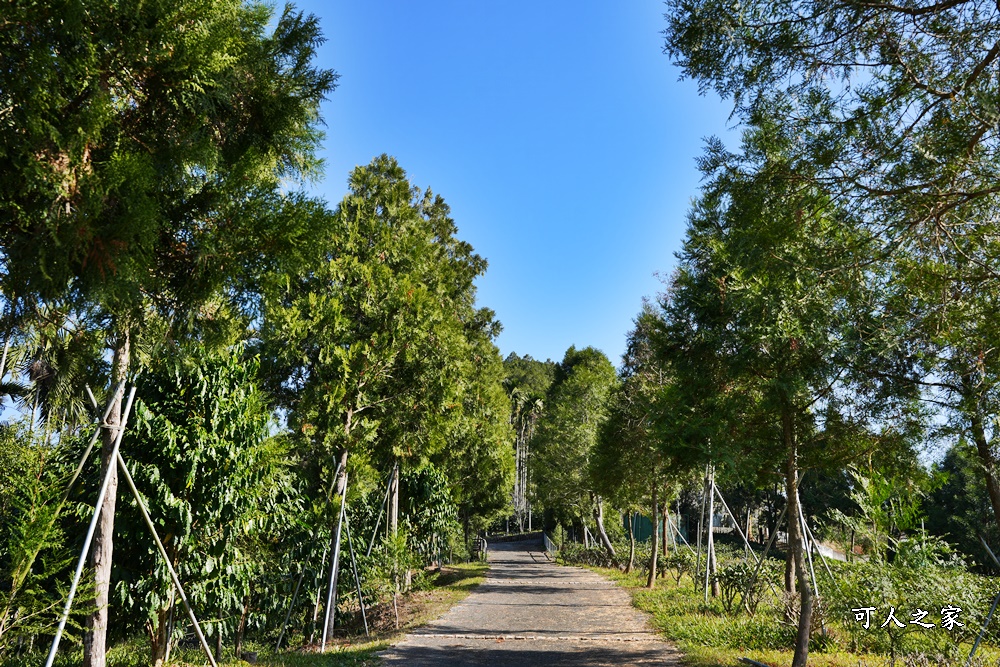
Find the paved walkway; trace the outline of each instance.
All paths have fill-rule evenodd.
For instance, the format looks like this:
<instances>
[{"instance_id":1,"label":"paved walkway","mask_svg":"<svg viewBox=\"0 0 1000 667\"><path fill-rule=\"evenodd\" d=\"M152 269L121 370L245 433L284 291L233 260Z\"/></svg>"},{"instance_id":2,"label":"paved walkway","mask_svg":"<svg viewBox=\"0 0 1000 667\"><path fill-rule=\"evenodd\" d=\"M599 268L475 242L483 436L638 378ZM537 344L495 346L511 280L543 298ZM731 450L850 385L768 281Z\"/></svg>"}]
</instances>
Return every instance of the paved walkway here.
<instances>
[{"instance_id":1,"label":"paved walkway","mask_svg":"<svg viewBox=\"0 0 1000 667\"><path fill-rule=\"evenodd\" d=\"M411 634L382 655L388 665L423 667L468 666L525 667L570 665L588 667L631 665L680 665L680 654L650 631L642 613L631 607L629 594L601 576L581 568L556 566L548 560L540 542L514 542L491 545L489 557L491 568L486 581L445 615Z\"/></svg>"}]
</instances>

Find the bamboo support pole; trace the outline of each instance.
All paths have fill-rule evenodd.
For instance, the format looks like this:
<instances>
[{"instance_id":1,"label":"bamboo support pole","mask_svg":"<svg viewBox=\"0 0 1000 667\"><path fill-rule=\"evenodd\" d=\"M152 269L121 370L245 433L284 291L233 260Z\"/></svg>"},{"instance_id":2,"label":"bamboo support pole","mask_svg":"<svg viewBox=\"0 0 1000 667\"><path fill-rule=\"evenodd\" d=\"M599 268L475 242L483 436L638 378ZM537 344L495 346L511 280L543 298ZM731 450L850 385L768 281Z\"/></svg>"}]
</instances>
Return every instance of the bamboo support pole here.
<instances>
[{"instance_id":1,"label":"bamboo support pole","mask_svg":"<svg viewBox=\"0 0 1000 667\"><path fill-rule=\"evenodd\" d=\"M370 636L367 620L365 606L361 588L361 584L357 566L357 562L349 524L349 517L345 511L345 519L344 524L347 536L353 572L356 586L356 590L365 630L366 637Z\"/></svg>"},{"instance_id":2,"label":"bamboo support pole","mask_svg":"<svg viewBox=\"0 0 1000 667\"><path fill-rule=\"evenodd\" d=\"M275 651L280 650L280 646L287 628L288 623L298 595L303 580L307 570L308 560L303 564L302 569L294 590L292 598L285 616L279 636L276 644Z\"/></svg>"},{"instance_id":3,"label":"bamboo support pole","mask_svg":"<svg viewBox=\"0 0 1000 667\"><path fill-rule=\"evenodd\" d=\"M768 554L776 539L779 527L787 512L787 504L782 510L775 524L775 530L771 531L769 538L757 567L746 589L745 595L756 582ZM771 589L780 601L781 597L777 592L774 587L773 583L771 583Z\"/></svg>"},{"instance_id":4,"label":"bamboo support pole","mask_svg":"<svg viewBox=\"0 0 1000 667\"><path fill-rule=\"evenodd\" d=\"M312 618L312 624L310 632L309 643L312 644L315 634L315 629L318 618L318 614L321 597L322 588L320 578L325 570L326 560L329 548L326 544L321 559L321 564L316 577L314 578L316 587L316 591L314 607Z\"/></svg>"},{"instance_id":5,"label":"bamboo support pole","mask_svg":"<svg viewBox=\"0 0 1000 667\"><path fill-rule=\"evenodd\" d=\"M820 597L820 592L817 582L812 554L812 547L815 546L815 541L810 541L810 534L800 502L799 507L799 515L801 528L805 545L812 582L816 597ZM825 637L827 633L824 620L821 614L820 621L822 633Z\"/></svg>"},{"instance_id":6,"label":"bamboo support pole","mask_svg":"<svg viewBox=\"0 0 1000 667\"><path fill-rule=\"evenodd\" d=\"M59 509L67 501L75 483L84 468L102 429L106 427L107 420L113 406L119 397L119 393L123 391L125 382L121 380L114 389L111 400L109 401L97 426L79 463L67 486L59 505ZM98 403L88 385L85 389L92 404L95 410L99 409Z\"/></svg>"},{"instance_id":7,"label":"bamboo support pole","mask_svg":"<svg viewBox=\"0 0 1000 667\"><path fill-rule=\"evenodd\" d=\"M725 510L733 520L734 525L736 530L742 539L748 551L754 558L756 563L760 563L760 560L750 546L748 539L739 525L737 518L730 509L718 487L714 487L714 489Z\"/></svg>"},{"instance_id":8,"label":"bamboo support pole","mask_svg":"<svg viewBox=\"0 0 1000 667\"><path fill-rule=\"evenodd\" d=\"M325 647L331 627L331 621L335 624L335 608L338 579L339 559L341 547L341 532L343 525L346 507L347 481L345 472L345 480L338 522L335 536L331 570L326 608L324 618L324 625L321 643L321 653L325 653Z\"/></svg>"},{"instance_id":9,"label":"bamboo support pole","mask_svg":"<svg viewBox=\"0 0 1000 667\"><path fill-rule=\"evenodd\" d=\"M706 564L704 596L707 605L709 598L710 577L712 568L714 541L713 536L714 496L712 492L715 488L714 483L714 475L710 471L709 476L707 489L708 503L707 516L706 555Z\"/></svg>"},{"instance_id":10,"label":"bamboo support pole","mask_svg":"<svg viewBox=\"0 0 1000 667\"><path fill-rule=\"evenodd\" d=\"M676 526L670 519L668 514L667 520L670 527L689 549L693 555L695 552L694 550L684 537Z\"/></svg>"},{"instance_id":11,"label":"bamboo support pole","mask_svg":"<svg viewBox=\"0 0 1000 667\"><path fill-rule=\"evenodd\" d=\"M168 570L175 588L186 610L194 628L195 632L212 667L217 667L213 654L202 631L192 608L184 592L178 576L160 539L143 500L136 487L126 464L120 452L116 451L117 462L122 471L127 483L135 498L145 522L155 541L158 550Z\"/></svg>"},{"instance_id":12,"label":"bamboo support pole","mask_svg":"<svg viewBox=\"0 0 1000 667\"><path fill-rule=\"evenodd\" d=\"M834 576L832 571L828 564L825 556L819 548L819 544L808 525L806 524L806 529L808 532L808 537L816 547L816 550L825 569L831 581L843 591L843 588Z\"/></svg>"},{"instance_id":13,"label":"bamboo support pole","mask_svg":"<svg viewBox=\"0 0 1000 667\"><path fill-rule=\"evenodd\" d=\"M700 572L700 568L702 544L702 536L705 510L707 481L707 469L706 471L706 479L703 483L703 491L696 537L697 550L696 555L695 575L698 576ZM697 590L697 581L695 581L695 590Z\"/></svg>"},{"instance_id":14,"label":"bamboo support pole","mask_svg":"<svg viewBox=\"0 0 1000 667\"><path fill-rule=\"evenodd\" d=\"M370 557L382 518L383 512L380 512L377 518L376 524L366 553L366 557ZM393 471L391 471L387 479L385 499L380 507L384 508L384 513L388 512L389 495L391 491Z\"/></svg>"},{"instance_id":15,"label":"bamboo support pole","mask_svg":"<svg viewBox=\"0 0 1000 667\"><path fill-rule=\"evenodd\" d=\"M981 630L971 650L968 658L966 662L966 667L970 666L980 643L984 636L998 605L1000 602L1000 592L994 597L994 598L989 612Z\"/></svg>"},{"instance_id":16,"label":"bamboo support pole","mask_svg":"<svg viewBox=\"0 0 1000 667\"><path fill-rule=\"evenodd\" d=\"M800 525L802 531L806 549L806 553L810 569L811 577L813 581L813 587L818 597L819 591L815 575L815 569L813 564L812 551L813 542L809 538L810 534L805 521L804 513L800 511L799 513Z\"/></svg>"},{"instance_id":17,"label":"bamboo support pole","mask_svg":"<svg viewBox=\"0 0 1000 667\"><path fill-rule=\"evenodd\" d=\"M989 612L982 628L971 650L968 658L966 662L966 667L970 666L980 643L988 627L994 613L1000 600L1000 592L994 598ZM979 539L994 562L1000 567L1000 562L983 537L979 534Z\"/></svg>"}]
</instances>

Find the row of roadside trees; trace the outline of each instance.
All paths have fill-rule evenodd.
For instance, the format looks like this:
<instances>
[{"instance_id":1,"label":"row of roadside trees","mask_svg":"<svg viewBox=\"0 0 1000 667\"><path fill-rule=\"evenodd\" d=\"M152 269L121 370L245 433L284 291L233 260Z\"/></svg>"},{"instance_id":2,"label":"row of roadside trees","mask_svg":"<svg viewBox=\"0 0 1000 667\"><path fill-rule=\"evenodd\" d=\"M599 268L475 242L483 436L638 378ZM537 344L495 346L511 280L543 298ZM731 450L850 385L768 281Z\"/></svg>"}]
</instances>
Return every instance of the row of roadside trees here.
<instances>
[{"instance_id":1,"label":"row of roadside trees","mask_svg":"<svg viewBox=\"0 0 1000 667\"><path fill-rule=\"evenodd\" d=\"M87 565L91 574L69 626L69 638L83 640L86 666L104 666L109 643L143 631L149 638L153 662L159 665L188 630L174 590L133 499L119 501L114 442L119 428L126 432L120 447L195 608L203 610L217 654L251 636L274 638L287 612L304 640L315 634L343 504L353 508L355 539L374 540L363 595L375 605L400 584L400 559L464 549L460 534L483 526L505 507L514 469L510 411L495 339L501 327L490 310L476 306L474 282L487 264L461 239L442 197L414 187L394 159L384 155L351 172L348 195L334 208L307 193L306 186L322 172L315 151L322 136L319 103L336 88L337 74L315 66L316 48L323 41L316 17L239 1L134 3L72 2L15 2L0 15L0 287L3 298L3 392L12 402L0 450L0 656L28 652L50 640L100 481L108 471L110 482ZM71 487L72 473L96 425L84 391L90 386L106 418L101 425L100 463L85 461L80 481ZM127 412L121 383L138 387L131 415ZM384 502L387 475L396 493ZM298 608L287 606L301 585Z\"/></svg>"},{"instance_id":2,"label":"row of roadside trees","mask_svg":"<svg viewBox=\"0 0 1000 667\"><path fill-rule=\"evenodd\" d=\"M686 75L733 101L743 138L735 150L712 138L699 161L705 184L691 209L679 265L656 302L646 304L637 318L617 377L585 380L598 405L583 416L563 414L588 403L569 381L581 353L571 350L557 371L532 448L538 453L538 500L565 524L600 516L602 498L624 512L648 506L654 517L710 465L724 487L747 496L743 508L779 500L789 515L785 589L799 594L794 666L807 664L813 604L800 518L840 523L865 510L850 500L874 489L875 478L892 491L866 511L883 513L892 545L925 517L930 531L957 544L969 560L991 567L979 537L996 542L1000 507L996 435L1000 378L997 239L997 42L1000 32L995 13L972 2L879 4L865 3L729 3L712 0L668 2L665 48ZM804 516L802 495L809 496L810 516ZM585 438L574 432L599 423Z\"/></svg>"}]
</instances>

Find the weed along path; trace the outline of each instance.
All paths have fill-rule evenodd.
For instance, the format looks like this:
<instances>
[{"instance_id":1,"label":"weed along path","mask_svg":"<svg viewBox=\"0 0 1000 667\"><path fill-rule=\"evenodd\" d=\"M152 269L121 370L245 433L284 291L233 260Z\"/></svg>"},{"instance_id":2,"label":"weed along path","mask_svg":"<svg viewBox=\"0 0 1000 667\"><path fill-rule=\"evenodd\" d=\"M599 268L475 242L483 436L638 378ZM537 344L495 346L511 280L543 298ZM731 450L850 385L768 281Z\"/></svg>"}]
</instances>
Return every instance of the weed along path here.
<instances>
[{"instance_id":1,"label":"weed along path","mask_svg":"<svg viewBox=\"0 0 1000 667\"><path fill-rule=\"evenodd\" d=\"M491 568L485 582L442 617L410 634L382 655L385 665L424 667L466 666L529 667L573 666L592 667L631 665L681 665L680 654L650 630L642 613L631 607L629 594L601 576L580 568L559 566L549 561L540 542L511 542L491 545L489 555Z\"/></svg>"}]
</instances>

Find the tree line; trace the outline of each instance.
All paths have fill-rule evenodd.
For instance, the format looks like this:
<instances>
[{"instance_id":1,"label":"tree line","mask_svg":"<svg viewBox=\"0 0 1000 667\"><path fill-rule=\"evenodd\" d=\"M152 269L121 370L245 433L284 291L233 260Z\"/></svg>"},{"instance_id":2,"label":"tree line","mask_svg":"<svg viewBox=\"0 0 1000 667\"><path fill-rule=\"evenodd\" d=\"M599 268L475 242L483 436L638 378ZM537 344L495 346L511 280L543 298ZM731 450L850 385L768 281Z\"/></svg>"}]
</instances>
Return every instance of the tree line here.
<instances>
[{"instance_id":1,"label":"tree line","mask_svg":"<svg viewBox=\"0 0 1000 667\"><path fill-rule=\"evenodd\" d=\"M735 148L710 138L698 163L704 183L691 208L677 268L637 316L617 376L601 353L571 349L556 370L531 447L536 456L536 502L549 514L549 527L561 522L589 539L588 521L612 558L616 549L604 536L602 501L625 513L639 507L655 518L672 502L687 502L710 468L745 510L757 507L774 530L777 506L787 508L786 591L798 594L794 666L806 665L815 603L806 561L802 518L842 530L867 512L882 534L865 545L866 554L888 556L923 525L984 572L995 566L980 540L997 544L1000 507L996 433L1000 360L997 321L997 115L997 11L970 1L939 3L729 3L712 0L673 0L667 4L664 52L703 89L732 101L742 137ZM656 548L652 548L648 585L656 578Z\"/></svg>"},{"instance_id":2,"label":"tree line","mask_svg":"<svg viewBox=\"0 0 1000 667\"><path fill-rule=\"evenodd\" d=\"M152 514L167 559L182 581L218 657L250 638L272 641L287 628L302 643L352 620L359 604L382 605L428 562L466 553L467 538L507 509L514 472L513 439L495 313L477 305L475 284L487 262L461 239L444 198L414 186L395 159L384 154L349 174L348 194L334 207L307 192L308 183L323 174L316 150L323 135L319 103L335 90L338 74L316 67L316 48L324 41L316 18L287 6L282 10L238 1L122 3L69 1L48 3L14 2L0 12L0 234L3 353L0 374L7 407L0 435L0 658L34 654L51 642L102 479L109 479L83 582L66 629L68 641L82 643L84 665L106 665L108 644L144 633L153 664L162 664L190 629L167 566L143 523L143 506ZM341 606L327 579L343 531L352 538L362 576L356 590L346 574L340 578ZM126 491L118 469L127 464L143 504ZM99 434L98 457L86 446Z\"/></svg>"}]
</instances>

